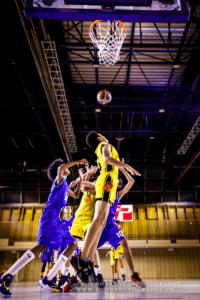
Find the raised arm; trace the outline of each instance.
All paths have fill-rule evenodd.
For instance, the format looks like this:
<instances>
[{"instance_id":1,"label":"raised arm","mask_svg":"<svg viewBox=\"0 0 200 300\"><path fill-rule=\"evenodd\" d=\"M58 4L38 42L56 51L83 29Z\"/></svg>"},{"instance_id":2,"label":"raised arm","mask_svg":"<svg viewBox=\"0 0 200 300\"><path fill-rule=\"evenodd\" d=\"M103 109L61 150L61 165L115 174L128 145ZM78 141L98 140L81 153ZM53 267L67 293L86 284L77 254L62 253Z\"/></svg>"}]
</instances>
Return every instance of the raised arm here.
<instances>
[{"instance_id":1,"label":"raised arm","mask_svg":"<svg viewBox=\"0 0 200 300\"><path fill-rule=\"evenodd\" d=\"M129 165L125 163L115 159L111 157L111 146L109 144L105 144L102 149L102 153L104 160L106 163L107 164L116 166L120 168L123 168L130 172L132 175L141 176L141 174L136 170Z\"/></svg>"},{"instance_id":2,"label":"raised arm","mask_svg":"<svg viewBox=\"0 0 200 300\"><path fill-rule=\"evenodd\" d=\"M63 164L58 167L57 174L57 178L56 183L59 184L62 180L65 175L66 170L71 167L75 165L83 164L87 164L88 163L86 159L82 159L78 161L74 161L64 164Z\"/></svg>"},{"instance_id":3,"label":"raised arm","mask_svg":"<svg viewBox=\"0 0 200 300\"><path fill-rule=\"evenodd\" d=\"M76 191L71 190L73 189L69 189L69 196L70 196L75 199L78 199L80 195L81 186L82 182L82 178L81 177L77 185L76 190Z\"/></svg>"},{"instance_id":4,"label":"raised arm","mask_svg":"<svg viewBox=\"0 0 200 300\"><path fill-rule=\"evenodd\" d=\"M127 180L127 183L122 190L119 191L119 200L129 191L135 182L135 181L132 177L126 170L122 168L122 169L119 170L125 175L125 176Z\"/></svg>"},{"instance_id":5,"label":"raised arm","mask_svg":"<svg viewBox=\"0 0 200 300\"><path fill-rule=\"evenodd\" d=\"M90 177L97 172L98 168L99 167L95 166L92 165L91 167L87 169L87 175L84 181L82 181L82 191L84 192L88 192L95 193L95 182L89 182Z\"/></svg>"}]
</instances>

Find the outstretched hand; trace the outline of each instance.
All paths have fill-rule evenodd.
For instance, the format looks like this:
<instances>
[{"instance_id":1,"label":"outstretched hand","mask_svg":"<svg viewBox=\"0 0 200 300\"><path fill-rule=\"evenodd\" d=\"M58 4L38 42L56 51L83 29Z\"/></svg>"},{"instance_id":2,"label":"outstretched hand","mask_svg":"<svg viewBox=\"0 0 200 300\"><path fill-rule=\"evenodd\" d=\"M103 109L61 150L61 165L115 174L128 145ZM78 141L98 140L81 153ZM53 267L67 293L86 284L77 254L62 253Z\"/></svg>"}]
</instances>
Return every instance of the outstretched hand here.
<instances>
[{"instance_id":1,"label":"outstretched hand","mask_svg":"<svg viewBox=\"0 0 200 300\"><path fill-rule=\"evenodd\" d=\"M125 168L132 174L130 175L137 176L141 176L141 173L140 173L136 170L133 168L129 166L127 167L129 168Z\"/></svg>"},{"instance_id":2,"label":"outstretched hand","mask_svg":"<svg viewBox=\"0 0 200 300\"><path fill-rule=\"evenodd\" d=\"M92 175L96 173L98 169L98 167L93 165L92 165L88 171L90 175Z\"/></svg>"},{"instance_id":3,"label":"outstretched hand","mask_svg":"<svg viewBox=\"0 0 200 300\"><path fill-rule=\"evenodd\" d=\"M84 159L79 160L79 164L87 165L88 163L87 159L83 158Z\"/></svg>"}]
</instances>

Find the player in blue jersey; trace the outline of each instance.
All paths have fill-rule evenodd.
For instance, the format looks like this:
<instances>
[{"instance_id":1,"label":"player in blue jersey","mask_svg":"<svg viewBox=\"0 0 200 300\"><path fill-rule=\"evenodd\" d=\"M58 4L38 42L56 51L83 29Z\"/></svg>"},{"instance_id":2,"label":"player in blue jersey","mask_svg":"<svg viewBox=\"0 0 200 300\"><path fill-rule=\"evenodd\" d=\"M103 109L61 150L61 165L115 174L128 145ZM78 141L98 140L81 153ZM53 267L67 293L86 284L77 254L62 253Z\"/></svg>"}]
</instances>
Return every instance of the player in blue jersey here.
<instances>
[{"instance_id":1,"label":"player in blue jersey","mask_svg":"<svg viewBox=\"0 0 200 300\"><path fill-rule=\"evenodd\" d=\"M117 225L115 220L115 216L117 208L117 206L119 203L121 199L130 189L133 185L134 184L134 180L125 169L121 169L120 170L125 176L128 182L127 183L123 188L122 180L119 180L118 185L118 190L116 193L116 198L113 205L111 207L108 216L107 221L99 241L97 248L101 247L104 243L109 242L110 245L115 249L116 249L121 245L123 248L126 259L131 273L131 279L134 284L140 287L145 287L145 283L143 282L139 276L139 273L135 272L133 264L132 256L130 248L129 248L127 240L123 233Z\"/></svg>"},{"instance_id":2,"label":"player in blue jersey","mask_svg":"<svg viewBox=\"0 0 200 300\"><path fill-rule=\"evenodd\" d=\"M71 234L66 236L66 240L63 240L61 257L62 255L62 259L61 261L59 256L59 258L50 272L47 276L47 277L40 281L40 287L51 290L55 287L53 285L52 287L47 285L46 282L50 281L51 282L58 272L62 267L63 264L65 264L66 271L65 274L67 272L67 268L69 268L70 260L71 257L75 251L77 255L79 252L77 248L78 243L78 239L74 238L75 237L72 238ZM70 189L74 186L76 186L76 191L77 189L77 183L79 187L84 179L91 177L90 176L95 173L96 168L92 165L90 169L86 164L87 173L84 174L83 175L81 171L81 176L79 177L74 181L70 183ZM58 289L56 290L62 291L62 287L61 289L60 286L64 286L68 278L64 275L56 288ZM61 227L64 226L65 228L66 221L62 221ZM60 228L60 232L62 236L62 228ZM73 278L71 279L75 280L74 276L72 276Z\"/></svg>"},{"instance_id":3,"label":"player in blue jersey","mask_svg":"<svg viewBox=\"0 0 200 300\"><path fill-rule=\"evenodd\" d=\"M60 247L62 236L59 226L60 221L59 216L61 210L65 207L67 203L68 195L74 198L79 198L81 182L81 180L76 192L72 191L68 186L67 180L66 180L70 173L69 168L75 165L83 164L87 164L87 160L83 159L79 161L70 162L65 164L63 160L59 159L55 159L50 165L48 169L48 176L53 182L48 200L44 208L40 217L38 232L38 236L37 245L31 249L25 252L23 256L18 260L3 274L0 280L0 292L6 297L11 297L10 286L14 275L43 251L46 247L57 249ZM48 278L43 284L50 287L54 283ZM61 255L59 258L60 261L67 261Z\"/></svg>"}]
</instances>

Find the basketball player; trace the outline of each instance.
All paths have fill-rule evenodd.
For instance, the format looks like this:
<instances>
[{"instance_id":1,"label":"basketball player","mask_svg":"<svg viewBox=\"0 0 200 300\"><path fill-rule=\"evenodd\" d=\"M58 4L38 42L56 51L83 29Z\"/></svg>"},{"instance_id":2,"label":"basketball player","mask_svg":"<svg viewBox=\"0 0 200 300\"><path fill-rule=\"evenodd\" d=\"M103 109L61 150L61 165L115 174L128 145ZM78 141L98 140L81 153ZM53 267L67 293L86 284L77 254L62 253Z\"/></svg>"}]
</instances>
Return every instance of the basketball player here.
<instances>
[{"instance_id":1,"label":"basketball player","mask_svg":"<svg viewBox=\"0 0 200 300\"><path fill-rule=\"evenodd\" d=\"M117 206L122 197L128 192L133 185L134 184L134 180L125 169L120 168L120 170L125 176L127 180L127 184L123 187L122 181L123 180L119 179L118 184L118 190L116 193L116 197L114 203L111 207L108 216L105 227L101 235L97 248L101 247L104 243L109 242L111 246L115 249L116 249L121 245L123 248L124 252L130 271L131 275L131 279L134 284L140 287L145 287L145 283L142 281L137 272L135 272L133 264L131 252L129 247L128 244L127 240L124 235L120 230L115 221L115 217ZM91 190L93 185L91 183L83 182L84 185L90 186ZM119 253L118 254L116 250L117 259Z\"/></svg>"},{"instance_id":2,"label":"basketball player","mask_svg":"<svg viewBox=\"0 0 200 300\"><path fill-rule=\"evenodd\" d=\"M96 147L95 153L97 156L97 160L98 166L100 170L100 174L97 180L95 187L96 198L95 211L94 217L92 222L87 232L83 249L81 256L72 257L71 262L72 265L78 273L79 278L87 284L90 273L94 272L93 265L92 261L103 229L105 226L110 207L114 202L116 197L116 193L118 181L118 169L119 167L123 168L127 170L133 175L141 176L141 174L130 166L123 162L119 161L119 156L117 150L109 142L104 136L96 132L92 131L87 135L86 139L87 145L91 148L95 149Z\"/></svg>"},{"instance_id":3,"label":"basketball player","mask_svg":"<svg viewBox=\"0 0 200 300\"><path fill-rule=\"evenodd\" d=\"M61 233L59 224L60 222L59 216L61 209L66 206L67 200L69 195L74 198L78 198L80 193L81 179L76 193L69 189L68 184L66 180L70 173L69 168L75 165L83 164L87 164L87 160L83 159L79 161L70 162L65 164L63 160L59 159L55 159L50 165L48 169L48 175L49 179L53 182L48 200L44 208L40 217L38 233L37 245L33 248L29 250L6 271L1 278L0 292L6 297L11 297L10 286L14 275L21 269L36 257L41 252L48 247L50 248L57 249L60 247L61 241ZM46 286L47 284L51 288L53 284L53 281L46 281ZM65 262L66 258L60 255L59 260Z\"/></svg>"},{"instance_id":4,"label":"basketball player","mask_svg":"<svg viewBox=\"0 0 200 300\"><path fill-rule=\"evenodd\" d=\"M80 240L83 240L88 229L93 219L95 208L95 182L91 183L92 188L85 186L85 182L89 183L90 176L96 173L98 169L98 167L93 166L87 171L88 175L86 176L85 181L82 181L82 185L81 190L83 191L83 195L78 209L77 210L75 214L75 218L74 222L72 226L71 233L74 237ZM93 275L91 273L92 281L97 281L98 285L99 288L103 288L105 287L105 283L102 274L101 274L99 258L98 252L96 251L94 255L94 262L95 262Z\"/></svg>"},{"instance_id":5,"label":"basketball player","mask_svg":"<svg viewBox=\"0 0 200 300\"><path fill-rule=\"evenodd\" d=\"M106 254L106 258L107 257L109 256L110 260L110 264L112 272L112 285L113 285L118 282L117 274L118 276L117 271L118 256L118 252L112 247L111 246L110 252L109 250Z\"/></svg>"},{"instance_id":6,"label":"basketball player","mask_svg":"<svg viewBox=\"0 0 200 300\"><path fill-rule=\"evenodd\" d=\"M67 239L63 240L61 248L62 252L63 261L58 260L50 272L40 283L40 287L50 290L57 288L58 291L62 291L62 288L70 278L66 273L68 272L70 263L70 258L77 246L78 242L77 233L79 236L79 231L83 230L87 230L87 224L88 220L87 216L92 213L90 208L92 200L90 193L86 194L86 200L87 206L86 204L84 210L85 214L84 216L86 221L84 224L84 220L80 219L78 215L79 210L81 212L84 201L81 201L78 211L75 215L75 220L73 217L73 222L71 232L67 235ZM69 186L72 191L73 186L81 185L83 179L89 180L90 176L97 171L97 167L91 166L91 168L87 167L88 172L84 174L79 169L80 176L75 181L71 182ZM63 266L63 262L65 263L64 272L62 275L57 287L47 285L46 282L51 282L54 277ZM76 227L76 233L74 236L72 229ZM75 277L72 275L72 281L77 281ZM67 288L63 290L68 292ZM95 202L95 195L94 197L93 196ZM63 222L66 224L66 221ZM88 227L91 222L88 224ZM92 216L93 216L93 211Z\"/></svg>"},{"instance_id":7,"label":"basketball player","mask_svg":"<svg viewBox=\"0 0 200 300\"><path fill-rule=\"evenodd\" d=\"M134 179L125 170L120 168L120 170L125 176L128 182L124 188L121 180L119 180L118 186L118 190L116 194L116 198L114 203L110 210L107 220L106 225L103 231L99 241L98 248L102 246L105 242L109 242L109 244L115 249L119 249L117 248L121 245L124 251L125 257L127 261L130 270L131 276L131 281L136 285L142 288L146 286L145 284L139 276L139 273L135 272L135 270L133 264L132 255L126 238L122 232L121 232L119 227L116 225L115 216L117 208L117 206L122 197L128 192L134 183ZM119 251L117 253L119 256Z\"/></svg>"},{"instance_id":8,"label":"basketball player","mask_svg":"<svg viewBox=\"0 0 200 300\"><path fill-rule=\"evenodd\" d=\"M95 207L95 183L93 182L88 182L88 179L89 181L91 175L95 174L97 172L98 168L94 166L89 167L91 168L87 168L87 173L83 174L80 169L80 176L87 181L83 181L82 182L81 190L83 193L80 204L75 214L75 219L72 226L71 233L77 240L83 240L85 236L86 232L92 221L94 213ZM94 272L92 275L92 281L98 283L98 287L100 288L104 288L105 286L105 282L102 274L100 268L100 263L99 258L98 251L95 252L94 261ZM74 285L70 283L69 282L68 287L66 286L64 287L64 291L69 291ZM92 185L92 189L84 186L85 182L88 184ZM71 181L70 186L71 187L75 184L77 183ZM74 283L78 279L74 278L73 277L72 282Z\"/></svg>"}]
</instances>

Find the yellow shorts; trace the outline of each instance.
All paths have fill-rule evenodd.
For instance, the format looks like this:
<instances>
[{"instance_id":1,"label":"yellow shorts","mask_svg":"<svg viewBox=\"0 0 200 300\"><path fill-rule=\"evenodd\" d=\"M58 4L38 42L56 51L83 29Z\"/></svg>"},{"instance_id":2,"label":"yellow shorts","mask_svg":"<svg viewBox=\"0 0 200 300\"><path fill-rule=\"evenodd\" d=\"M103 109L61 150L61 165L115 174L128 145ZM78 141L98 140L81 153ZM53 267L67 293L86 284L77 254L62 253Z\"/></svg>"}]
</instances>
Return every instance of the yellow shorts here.
<instances>
[{"instance_id":1,"label":"yellow shorts","mask_svg":"<svg viewBox=\"0 0 200 300\"><path fill-rule=\"evenodd\" d=\"M115 262L113 261L115 260L110 260L110 266L113 267Z\"/></svg>"},{"instance_id":2,"label":"yellow shorts","mask_svg":"<svg viewBox=\"0 0 200 300\"><path fill-rule=\"evenodd\" d=\"M119 252L117 253L119 254L123 254L124 252L122 245L119 245L116 249L115 251Z\"/></svg>"},{"instance_id":3,"label":"yellow shorts","mask_svg":"<svg viewBox=\"0 0 200 300\"><path fill-rule=\"evenodd\" d=\"M84 239L85 234L92 221L92 219L87 217L80 216L76 218L75 218L71 228L71 230L70 232L72 236L82 239Z\"/></svg>"},{"instance_id":4,"label":"yellow shorts","mask_svg":"<svg viewBox=\"0 0 200 300\"><path fill-rule=\"evenodd\" d=\"M117 249L115 251L114 249L113 258L115 260L119 259L118 258L119 253Z\"/></svg>"},{"instance_id":5,"label":"yellow shorts","mask_svg":"<svg viewBox=\"0 0 200 300\"><path fill-rule=\"evenodd\" d=\"M118 253L115 249L112 254L110 256L110 265L111 267L114 266L115 260L118 260Z\"/></svg>"},{"instance_id":6,"label":"yellow shorts","mask_svg":"<svg viewBox=\"0 0 200 300\"><path fill-rule=\"evenodd\" d=\"M116 198L116 193L118 182L118 174L111 172L103 172L102 175L101 173L97 179L97 180L95 188L96 196L95 195L96 200L101 200L112 203L113 204Z\"/></svg>"}]
</instances>

